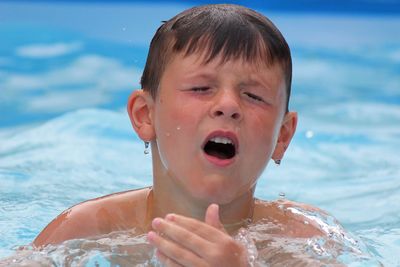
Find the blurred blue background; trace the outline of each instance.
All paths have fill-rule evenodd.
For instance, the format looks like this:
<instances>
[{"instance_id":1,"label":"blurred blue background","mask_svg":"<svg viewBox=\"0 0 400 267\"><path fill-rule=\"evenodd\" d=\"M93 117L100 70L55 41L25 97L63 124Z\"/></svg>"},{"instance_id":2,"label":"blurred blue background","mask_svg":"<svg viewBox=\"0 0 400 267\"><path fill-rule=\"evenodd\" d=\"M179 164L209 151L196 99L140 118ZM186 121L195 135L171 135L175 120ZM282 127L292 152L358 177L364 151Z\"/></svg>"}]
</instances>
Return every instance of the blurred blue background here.
<instances>
[{"instance_id":1,"label":"blurred blue background","mask_svg":"<svg viewBox=\"0 0 400 267\"><path fill-rule=\"evenodd\" d=\"M68 111L84 107L116 108L124 105L130 90L137 87L151 38L160 23L186 8L198 4L224 2L222 1L105 1L1 1L0 6L0 128L31 122L40 122ZM399 25L400 1L361 0L345 1L287 1L227 1L232 3L245 4L263 12L271 18L283 32L292 48L295 58L298 49L333 49L352 62L354 49L365 49L365 58L374 56L383 45L388 49L393 49L395 59L399 57L396 46L400 43ZM95 81L89 77L103 77ZM58 74L61 80L55 79Z\"/></svg>"},{"instance_id":2,"label":"blurred blue background","mask_svg":"<svg viewBox=\"0 0 400 267\"><path fill-rule=\"evenodd\" d=\"M80 201L119 191L151 185L151 164L149 158L143 157L143 145L134 134L124 109L130 92L138 87L150 40L161 22L194 5L220 1L0 1L0 257L11 254L15 246L29 243L47 223L64 209ZM398 150L400 143L400 2L392 0L277 1L223 1L249 6L268 16L278 27L286 38L291 48L293 57L293 88L291 108L299 112L299 124L297 132L281 167L269 166L261 178L255 196L264 199L274 199L283 191L289 199L315 205L333 214L346 228L361 238L373 254L386 266L400 266L398 255L400 248L400 160Z\"/></svg>"}]
</instances>

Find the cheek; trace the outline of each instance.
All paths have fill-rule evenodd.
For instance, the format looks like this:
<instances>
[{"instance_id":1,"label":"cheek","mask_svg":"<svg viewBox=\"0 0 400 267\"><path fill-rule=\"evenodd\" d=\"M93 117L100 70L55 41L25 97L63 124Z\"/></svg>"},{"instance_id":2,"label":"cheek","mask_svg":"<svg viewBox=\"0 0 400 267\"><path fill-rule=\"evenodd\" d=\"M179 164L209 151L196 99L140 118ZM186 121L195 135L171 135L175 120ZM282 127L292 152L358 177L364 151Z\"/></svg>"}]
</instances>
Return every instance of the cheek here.
<instances>
[{"instance_id":1,"label":"cheek","mask_svg":"<svg viewBox=\"0 0 400 267\"><path fill-rule=\"evenodd\" d=\"M253 170L260 170L258 175L260 175L266 166L273 153L278 139L279 133L280 128L277 121L274 116L258 116L254 114L254 119L248 129L250 129L247 140L249 140L248 147L250 147L250 151L247 151L248 155L255 155L252 158L252 162L247 163L255 168Z\"/></svg>"},{"instance_id":2,"label":"cheek","mask_svg":"<svg viewBox=\"0 0 400 267\"><path fill-rule=\"evenodd\" d=\"M171 106L161 106L157 112L157 116L155 126L156 135L160 158L165 168L171 171L180 168L178 165L182 162L182 158L189 144L194 142L192 139L195 133L195 118L189 110L182 109L179 105L173 105Z\"/></svg>"},{"instance_id":3,"label":"cheek","mask_svg":"<svg viewBox=\"0 0 400 267\"><path fill-rule=\"evenodd\" d=\"M256 134L258 134L260 141L265 146L269 145L270 147L274 147L278 139L281 125L281 115L278 108L274 108L265 113L261 113L253 114L253 119L254 117L252 128L255 129L259 129L259 131L255 131Z\"/></svg>"}]
</instances>

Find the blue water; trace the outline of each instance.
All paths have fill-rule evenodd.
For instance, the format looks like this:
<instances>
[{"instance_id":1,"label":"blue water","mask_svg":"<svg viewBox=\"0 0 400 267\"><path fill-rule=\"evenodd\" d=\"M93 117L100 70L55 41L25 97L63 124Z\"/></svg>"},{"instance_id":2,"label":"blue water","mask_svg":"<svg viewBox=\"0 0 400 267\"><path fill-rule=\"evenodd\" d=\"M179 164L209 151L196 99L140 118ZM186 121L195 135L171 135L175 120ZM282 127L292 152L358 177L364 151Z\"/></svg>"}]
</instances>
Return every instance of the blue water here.
<instances>
[{"instance_id":1,"label":"blue water","mask_svg":"<svg viewBox=\"0 0 400 267\"><path fill-rule=\"evenodd\" d=\"M49 221L66 208L80 201L114 192L151 185L151 161L143 153L143 145L134 134L125 111L126 100L131 91L137 88L147 51L148 42L161 21L184 9L185 5L150 5L130 3L108 4L74 4L12 3L2 2L0 8L0 258L11 255L17 246L29 243ZM281 167L270 165L261 178L256 193L257 197L274 200L283 191L288 199L316 205L334 215L347 231L360 238L372 255L386 266L400 266L400 158L398 150L400 137L400 18L394 15L304 14L263 11L275 22L285 35L292 49L294 66L293 90L291 108L299 112L299 127Z\"/></svg>"}]
</instances>

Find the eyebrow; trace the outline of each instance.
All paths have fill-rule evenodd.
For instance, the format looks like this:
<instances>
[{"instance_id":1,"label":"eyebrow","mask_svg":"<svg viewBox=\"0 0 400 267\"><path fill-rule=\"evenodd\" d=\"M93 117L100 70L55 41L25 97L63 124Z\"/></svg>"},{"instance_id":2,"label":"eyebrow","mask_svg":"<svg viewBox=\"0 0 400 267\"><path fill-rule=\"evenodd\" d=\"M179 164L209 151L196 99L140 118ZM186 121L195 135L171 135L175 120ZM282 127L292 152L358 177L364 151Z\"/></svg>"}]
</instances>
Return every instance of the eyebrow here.
<instances>
[{"instance_id":1,"label":"eyebrow","mask_svg":"<svg viewBox=\"0 0 400 267\"><path fill-rule=\"evenodd\" d=\"M248 80L250 81L240 82L239 85L242 86L258 86L262 85L261 83L255 80L251 79Z\"/></svg>"},{"instance_id":2,"label":"eyebrow","mask_svg":"<svg viewBox=\"0 0 400 267\"><path fill-rule=\"evenodd\" d=\"M239 87L259 87L268 91L272 91L271 90L268 84L263 83L253 79L249 79L248 81L242 82L239 83Z\"/></svg>"},{"instance_id":3,"label":"eyebrow","mask_svg":"<svg viewBox=\"0 0 400 267\"><path fill-rule=\"evenodd\" d=\"M203 72L205 71L197 72L196 71L185 75L185 79L201 79L210 80L214 80L216 79L216 75L210 72Z\"/></svg>"}]
</instances>

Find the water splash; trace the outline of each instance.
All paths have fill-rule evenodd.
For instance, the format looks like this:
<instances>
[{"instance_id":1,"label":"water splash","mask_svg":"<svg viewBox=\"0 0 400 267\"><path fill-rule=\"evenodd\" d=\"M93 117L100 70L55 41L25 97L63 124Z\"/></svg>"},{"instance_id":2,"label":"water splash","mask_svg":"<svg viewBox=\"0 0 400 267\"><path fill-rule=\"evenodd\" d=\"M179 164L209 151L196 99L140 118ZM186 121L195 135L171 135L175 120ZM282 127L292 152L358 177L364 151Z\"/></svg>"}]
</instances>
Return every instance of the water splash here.
<instances>
[{"instance_id":1,"label":"water splash","mask_svg":"<svg viewBox=\"0 0 400 267\"><path fill-rule=\"evenodd\" d=\"M333 217L321 212L304 210L298 207L288 207L286 212L291 212L305 221L318 226L326 235L309 238L293 238L284 234L282 225L264 219L253 224L249 224L247 228L241 228L232 238L244 245L248 252L249 266L322 266L335 266L340 263L349 266L382 266L379 262L371 256L363 243L344 230ZM0 266L100 266L162 266L156 258L154 249L147 241L145 235L137 233L133 230L116 232L89 239L82 239L70 240L56 246L50 245L40 251L27 247L23 250L19 250L14 256L0 261Z\"/></svg>"},{"instance_id":2,"label":"water splash","mask_svg":"<svg viewBox=\"0 0 400 267\"><path fill-rule=\"evenodd\" d=\"M249 266L251 267L255 266L256 261L258 257L258 253L257 248L254 242L250 237L247 229L243 228L242 227L234 237L234 239L245 246L247 250Z\"/></svg>"},{"instance_id":3,"label":"water splash","mask_svg":"<svg viewBox=\"0 0 400 267\"><path fill-rule=\"evenodd\" d=\"M306 138L310 139L314 137L314 132L310 130L307 130L305 134Z\"/></svg>"}]
</instances>

